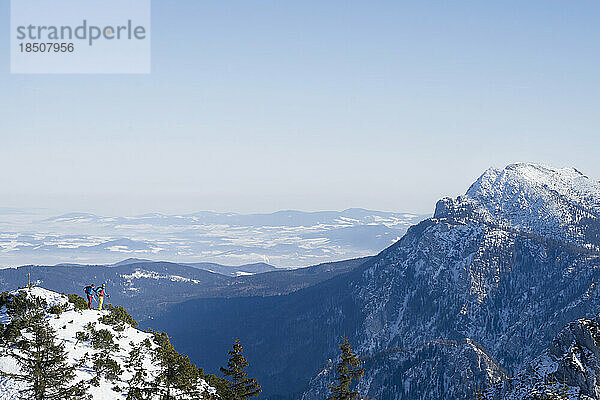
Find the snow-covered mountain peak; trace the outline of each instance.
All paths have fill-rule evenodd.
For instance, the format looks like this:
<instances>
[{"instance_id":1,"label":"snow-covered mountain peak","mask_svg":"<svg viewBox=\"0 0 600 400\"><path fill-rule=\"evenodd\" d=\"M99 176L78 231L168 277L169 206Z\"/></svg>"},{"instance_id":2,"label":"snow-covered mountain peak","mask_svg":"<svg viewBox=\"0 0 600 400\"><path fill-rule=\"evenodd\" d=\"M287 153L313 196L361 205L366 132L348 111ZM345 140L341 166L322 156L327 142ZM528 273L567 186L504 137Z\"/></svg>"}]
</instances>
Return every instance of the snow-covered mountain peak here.
<instances>
[{"instance_id":1,"label":"snow-covered mountain peak","mask_svg":"<svg viewBox=\"0 0 600 400\"><path fill-rule=\"evenodd\" d=\"M541 192L552 192L556 195L562 196L571 202L600 210L600 183L590 179L575 168L557 168L530 163L517 163L509 165L503 169L491 168L484 172L480 177L469 189L466 194L470 198L477 199L483 202L497 200L515 191L535 197L541 195Z\"/></svg>"},{"instance_id":2,"label":"snow-covered mountain peak","mask_svg":"<svg viewBox=\"0 0 600 400\"><path fill-rule=\"evenodd\" d=\"M453 199L443 199L437 204L435 218L449 218L463 222L470 220L484 221L496 225L553 239L566 241L596 250L600 249L600 183L591 179L574 168L556 168L530 163L519 163L509 165L503 169L489 168L473 183L464 196Z\"/></svg>"}]
</instances>

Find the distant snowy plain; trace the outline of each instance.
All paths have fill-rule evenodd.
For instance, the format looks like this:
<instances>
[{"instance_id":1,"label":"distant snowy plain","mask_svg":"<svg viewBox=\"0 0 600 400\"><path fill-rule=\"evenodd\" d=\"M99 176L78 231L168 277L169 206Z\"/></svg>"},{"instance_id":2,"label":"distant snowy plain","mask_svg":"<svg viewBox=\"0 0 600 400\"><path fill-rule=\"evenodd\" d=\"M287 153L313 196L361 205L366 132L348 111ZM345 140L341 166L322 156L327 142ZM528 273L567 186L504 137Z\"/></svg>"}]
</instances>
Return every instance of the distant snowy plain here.
<instances>
[{"instance_id":1,"label":"distant snowy plain","mask_svg":"<svg viewBox=\"0 0 600 400\"><path fill-rule=\"evenodd\" d=\"M184 215L148 214L136 216L102 216L86 213L74 213L52 216L48 210L25 210L0 208L0 268L29 264L50 265L61 263L108 264L130 257L178 262L212 262L230 265L264 262L280 267L298 267L376 254L400 238L410 226L429 216L422 215L354 209L317 212L283 211L267 214L245 214L202 212Z\"/></svg>"}]
</instances>

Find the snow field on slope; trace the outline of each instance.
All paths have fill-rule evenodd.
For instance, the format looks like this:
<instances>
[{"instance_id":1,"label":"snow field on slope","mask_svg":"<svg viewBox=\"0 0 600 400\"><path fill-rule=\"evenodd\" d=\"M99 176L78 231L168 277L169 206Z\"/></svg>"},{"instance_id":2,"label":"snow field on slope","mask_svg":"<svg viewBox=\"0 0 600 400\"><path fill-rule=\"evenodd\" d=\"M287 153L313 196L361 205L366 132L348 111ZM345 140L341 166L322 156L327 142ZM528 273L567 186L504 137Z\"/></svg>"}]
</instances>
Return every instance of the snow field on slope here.
<instances>
[{"instance_id":1,"label":"snow field on slope","mask_svg":"<svg viewBox=\"0 0 600 400\"><path fill-rule=\"evenodd\" d=\"M125 365L132 347L130 343L138 344L147 339L152 340L152 335L127 325L123 331L117 331L111 326L99 322L99 318L111 312L104 310L75 310L66 296L38 287L34 287L30 289L20 289L32 295L45 299L49 306L68 304L68 309L58 316L51 314L46 315L47 320L56 332L57 339L65 345L65 350L68 355L67 362L72 365L81 360L88 352L88 358L86 364L76 370L76 376L74 382L91 380L96 374L93 370L91 356L102 351L93 348L89 342L77 342L76 333L80 331L87 332L85 328L88 323L95 323L94 330L106 329L112 333L119 349L111 353L111 358L118 362L123 371L118 380L111 382L101 377L98 387L90 385L88 393L92 395L94 400L111 400L126 399L126 394L122 392L116 392L111 389L116 385L122 389L127 387L127 381L132 377L132 373L126 370ZM0 400L14 400L19 399L18 390L23 387L23 383L12 380L4 377L0 377ZM10 357L0 357L0 369L7 372L18 373L19 369L15 361ZM158 370L153 363L150 354L145 354L143 364L145 369L150 375ZM10 320L4 307L0 312L0 320L3 324ZM214 389L202 381L202 386L207 390L214 393ZM17 294L19 290L10 293Z\"/></svg>"}]
</instances>

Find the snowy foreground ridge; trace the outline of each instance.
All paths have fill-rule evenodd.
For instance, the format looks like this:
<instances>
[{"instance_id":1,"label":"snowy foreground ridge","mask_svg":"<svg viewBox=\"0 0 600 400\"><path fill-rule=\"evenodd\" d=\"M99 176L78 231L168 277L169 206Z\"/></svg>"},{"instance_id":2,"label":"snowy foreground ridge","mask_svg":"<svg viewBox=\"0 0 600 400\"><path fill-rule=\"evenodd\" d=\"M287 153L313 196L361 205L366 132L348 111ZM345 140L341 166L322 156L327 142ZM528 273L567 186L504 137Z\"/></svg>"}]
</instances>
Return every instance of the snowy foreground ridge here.
<instances>
[{"instance_id":1,"label":"snowy foreground ridge","mask_svg":"<svg viewBox=\"0 0 600 400\"><path fill-rule=\"evenodd\" d=\"M102 377L97 386L90 385L88 393L93 400L108 400L125 399L129 380L133 376L133 372L127 369L126 362L133 345L139 345L147 339L152 340L152 334L143 332L126 324L123 330L115 329L116 325L108 325L99 321L100 317L109 315L110 311L87 310L76 310L73 304L69 303L67 296L39 287L32 287L11 292L11 294L18 294L23 291L29 296L34 296L44 299L49 307L56 305L67 309L59 315L46 313L45 317L56 333L58 341L64 344L68 356L67 361L70 365L75 365L85 358L86 362L75 369L76 376L73 382L83 381L89 383L96 375L92 367L92 357L101 351L93 347L89 340L79 340L76 336L77 332L85 332L88 324L93 324L96 330L106 329L114 335L114 340L118 347L110 356L118 362L123 372L112 382ZM10 400L23 398L18 392L23 388L23 383L7 377L0 377L0 400ZM20 373L19 368L14 359L3 352L0 358L0 371L11 373ZM157 372L158 366L152 362L151 354L143 354L143 367L150 376ZM199 384L208 397L215 393L215 389L202 380ZM5 325L11 321L5 306L0 311L0 322Z\"/></svg>"}]
</instances>

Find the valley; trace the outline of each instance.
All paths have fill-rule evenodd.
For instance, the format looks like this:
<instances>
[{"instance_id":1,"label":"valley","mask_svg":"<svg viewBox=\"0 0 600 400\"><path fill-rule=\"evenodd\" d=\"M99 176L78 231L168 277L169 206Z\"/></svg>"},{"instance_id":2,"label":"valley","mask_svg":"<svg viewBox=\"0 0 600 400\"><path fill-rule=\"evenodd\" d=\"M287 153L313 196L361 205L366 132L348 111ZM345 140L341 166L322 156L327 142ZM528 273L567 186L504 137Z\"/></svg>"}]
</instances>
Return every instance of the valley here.
<instances>
[{"instance_id":1,"label":"valley","mask_svg":"<svg viewBox=\"0 0 600 400\"><path fill-rule=\"evenodd\" d=\"M542 382L561 374L567 391L596 400L600 385L584 371L597 371L597 343L589 340L600 332L594 319L600 307L600 184L574 169L560 169L533 164L523 163L486 171L462 196L438 200L433 216L411 226L399 240L376 255L291 269L277 268L265 263L233 267L211 263L174 263L135 258L108 265L83 265L29 266L0 270L0 289L9 290L21 284L28 273L36 285L59 291L79 293L89 282L106 282L111 302L125 306L140 321L141 327L167 331L177 349L207 371L215 372L226 362L224 349L239 337L250 361L248 372L262 383L264 398L276 400L314 400L326 398L341 336L347 336L364 363L365 373L358 387L360 394L382 400L470 400L479 388L487 388L488 399L520 399L522 384L536 391L552 390ZM575 363L564 362L564 357L578 359Z\"/></svg>"}]
</instances>

